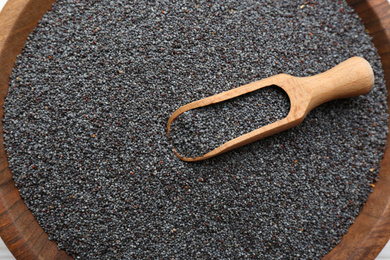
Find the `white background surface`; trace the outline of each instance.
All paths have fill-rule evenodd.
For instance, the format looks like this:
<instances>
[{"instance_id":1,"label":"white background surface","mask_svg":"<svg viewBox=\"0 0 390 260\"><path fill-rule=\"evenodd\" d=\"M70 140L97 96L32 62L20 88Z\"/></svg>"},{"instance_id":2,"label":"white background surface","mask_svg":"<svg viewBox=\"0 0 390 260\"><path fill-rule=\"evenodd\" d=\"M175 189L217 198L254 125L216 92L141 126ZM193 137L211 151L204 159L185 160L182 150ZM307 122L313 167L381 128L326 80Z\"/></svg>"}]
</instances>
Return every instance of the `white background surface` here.
<instances>
[{"instance_id":1,"label":"white background surface","mask_svg":"<svg viewBox=\"0 0 390 260\"><path fill-rule=\"evenodd\" d=\"M12 255L8 250L1 239L0 240L0 260L8 260L15 259ZM378 256L376 259L377 260L390 260L390 242L389 242ZM0 11L2 8L7 0L0 0Z\"/></svg>"}]
</instances>

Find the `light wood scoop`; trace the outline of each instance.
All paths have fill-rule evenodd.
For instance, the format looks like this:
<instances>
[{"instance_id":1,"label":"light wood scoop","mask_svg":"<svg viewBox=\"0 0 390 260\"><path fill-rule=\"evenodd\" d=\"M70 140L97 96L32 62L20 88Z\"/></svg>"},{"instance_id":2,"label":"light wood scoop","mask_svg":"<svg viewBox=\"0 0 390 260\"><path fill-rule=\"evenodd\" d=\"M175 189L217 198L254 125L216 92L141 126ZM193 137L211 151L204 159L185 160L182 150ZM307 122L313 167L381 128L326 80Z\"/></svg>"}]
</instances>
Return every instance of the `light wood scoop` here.
<instances>
[{"instance_id":1,"label":"light wood scoop","mask_svg":"<svg viewBox=\"0 0 390 260\"><path fill-rule=\"evenodd\" d=\"M306 77L296 77L285 74L280 74L258 81L212 96L184 105L175 111L168 120L167 129L167 135L169 136L171 125L179 115L189 110L210 105L234 98L270 85L276 85L283 89L289 97L290 101L290 111L286 118L282 119L270 124L233 139L225 143L211 151L201 156L194 158L183 157L174 149L175 154L182 160L190 162L204 160L250 143L291 128L301 123L309 112L314 108L326 102L336 99L352 97L368 93L372 89L374 82L374 76L373 71L370 65L364 58L358 57L352 57L329 70L323 73L314 76Z\"/></svg>"}]
</instances>

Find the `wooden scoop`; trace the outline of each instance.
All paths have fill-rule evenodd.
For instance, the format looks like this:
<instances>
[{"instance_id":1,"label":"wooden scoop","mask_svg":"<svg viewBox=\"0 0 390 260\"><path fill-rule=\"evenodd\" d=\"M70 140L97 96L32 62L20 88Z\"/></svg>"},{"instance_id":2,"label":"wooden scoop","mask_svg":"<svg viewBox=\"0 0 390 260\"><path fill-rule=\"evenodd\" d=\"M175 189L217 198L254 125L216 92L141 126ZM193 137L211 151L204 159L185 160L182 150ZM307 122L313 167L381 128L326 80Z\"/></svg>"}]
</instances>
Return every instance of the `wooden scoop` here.
<instances>
[{"instance_id":1,"label":"wooden scoop","mask_svg":"<svg viewBox=\"0 0 390 260\"><path fill-rule=\"evenodd\" d=\"M212 96L184 105L175 111L168 120L167 129L168 138L171 125L180 114L189 110L210 105L234 98L270 85L276 85L282 88L288 94L290 101L290 110L287 117L238 137L227 142L200 157L192 158L183 157L174 149L175 154L182 160L190 162L204 160L250 143L296 126L301 123L309 112L314 108L326 102L336 99L352 97L368 93L372 89L374 82L374 76L373 71L370 65L364 58L358 57L354 57L345 61L325 72L314 76L306 77L296 77L285 74L280 74L258 81Z\"/></svg>"}]
</instances>

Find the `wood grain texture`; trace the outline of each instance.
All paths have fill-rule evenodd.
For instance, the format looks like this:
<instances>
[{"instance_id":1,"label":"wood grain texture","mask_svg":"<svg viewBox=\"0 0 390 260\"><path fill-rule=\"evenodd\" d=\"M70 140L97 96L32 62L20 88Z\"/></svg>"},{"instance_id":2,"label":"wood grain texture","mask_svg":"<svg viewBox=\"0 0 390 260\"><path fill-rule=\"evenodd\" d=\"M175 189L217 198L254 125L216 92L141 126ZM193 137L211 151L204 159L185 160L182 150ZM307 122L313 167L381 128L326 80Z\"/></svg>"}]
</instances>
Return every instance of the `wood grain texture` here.
<instances>
[{"instance_id":1,"label":"wood grain texture","mask_svg":"<svg viewBox=\"0 0 390 260\"><path fill-rule=\"evenodd\" d=\"M12 173L9 169L3 144L3 127L0 121L0 235L10 250L17 259L66 259L71 258L63 251L59 251L54 242L48 240L48 236L39 225L25 205L18 192L12 179ZM385 157L381 164L380 178L366 204L352 226L342 240L324 259L374 259L384 246L390 237L390 138L388 137ZM42 16L51 6L54 0L9 0L0 14L0 118L3 118L3 106L8 87L9 78L17 56L21 51L28 35L33 29ZM390 6L387 0L347 0L355 9L363 20L381 56L388 90L390 89Z\"/></svg>"},{"instance_id":2,"label":"wood grain texture","mask_svg":"<svg viewBox=\"0 0 390 260\"><path fill-rule=\"evenodd\" d=\"M337 99L346 98L367 94L372 88L374 84L374 74L370 64L364 58L358 57L352 57L327 71L310 77L296 77L285 74L280 74L254 82L199 100L190 103L180 107L170 117L167 124L167 135L169 136L171 125L179 115L187 111L206 106L215 104L244 95L268 86L275 85L283 89L289 98L291 107L287 117L237 137L224 143L218 147L207 153L198 157L192 158L181 156L174 147L175 155L183 161L192 162L204 160L221 154L286 130L296 126L301 123L309 112L316 107L326 102Z\"/></svg>"}]
</instances>

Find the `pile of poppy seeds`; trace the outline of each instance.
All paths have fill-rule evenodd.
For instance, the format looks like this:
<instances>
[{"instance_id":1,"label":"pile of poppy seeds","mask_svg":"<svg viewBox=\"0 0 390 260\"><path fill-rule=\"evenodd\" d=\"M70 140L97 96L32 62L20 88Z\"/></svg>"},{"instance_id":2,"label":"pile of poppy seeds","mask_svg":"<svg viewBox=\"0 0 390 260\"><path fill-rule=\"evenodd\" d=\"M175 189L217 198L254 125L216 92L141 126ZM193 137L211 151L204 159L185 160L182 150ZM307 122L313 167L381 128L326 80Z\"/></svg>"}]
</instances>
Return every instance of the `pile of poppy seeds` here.
<instances>
[{"instance_id":1,"label":"pile of poppy seeds","mask_svg":"<svg viewBox=\"0 0 390 260\"><path fill-rule=\"evenodd\" d=\"M360 19L344 1L273 1L151 1L89 1L59 0L43 18L28 39L22 54L18 58L10 82L9 93L5 101L4 138L10 168L22 197L42 227L59 246L75 258L87 259L146 258L217 258L279 258L318 259L328 253L340 240L359 213L377 180L387 134L387 116L386 93L380 59ZM197 154L214 147L222 140L258 128L259 124L276 120L287 115L289 109L288 98L276 87L222 104L221 109L209 108L183 117L184 126L178 121L170 141L167 136L167 120L176 109L190 102L283 72L295 76L310 76L327 70L352 56L360 56L367 59L374 69L376 84L368 95L329 102L313 110L300 126L202 162L188 163L180 160L173 154L173 145L179 145L184 153ZM208 131L204 132L201 125L205 122ZM201 140L191 135L202 135Z\"/></svg>"}]
</instances>

